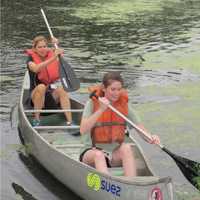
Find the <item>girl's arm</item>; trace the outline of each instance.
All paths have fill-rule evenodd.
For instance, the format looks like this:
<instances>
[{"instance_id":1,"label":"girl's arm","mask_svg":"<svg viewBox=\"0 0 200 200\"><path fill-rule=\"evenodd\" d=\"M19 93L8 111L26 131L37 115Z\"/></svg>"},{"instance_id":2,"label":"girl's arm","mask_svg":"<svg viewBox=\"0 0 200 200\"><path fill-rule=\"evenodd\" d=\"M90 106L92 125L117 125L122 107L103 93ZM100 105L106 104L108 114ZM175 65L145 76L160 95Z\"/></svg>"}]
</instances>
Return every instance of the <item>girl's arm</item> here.
<instances>
[{"instance_id":1,"label":"girl's arm","mask_svg":"<svg viewBox=\"0 0 200 200\"><path fill-rule=\"evenodd\" d=\"M97 111L93 113L92 110L93 109L92 100L89 100L86 105L84 110L83 117L81 121L80 129L80 133L83 134L89 132L93 127L98 119L101 115L107 108L108 104L109 106L109 101L104 97L98 99L102 100L98 102L100 102L100 106L98 110Z\"/></svg>"},{"instance_id":2,"label":"girl's arm","mask_svg":"<svg viewBox=\"0 0 200 200\"><path fill-rule=\"evenodd\" d=\"M50 58L49 59L38 64L37 64L32 61L28 62L28 66L31 71L35 73L38 73L39 72L45 67L56 59L57 59L58 55L62 54L63 52L63 50L61 49L55 49L54 55Z\"/></svg>"}]
</instances>

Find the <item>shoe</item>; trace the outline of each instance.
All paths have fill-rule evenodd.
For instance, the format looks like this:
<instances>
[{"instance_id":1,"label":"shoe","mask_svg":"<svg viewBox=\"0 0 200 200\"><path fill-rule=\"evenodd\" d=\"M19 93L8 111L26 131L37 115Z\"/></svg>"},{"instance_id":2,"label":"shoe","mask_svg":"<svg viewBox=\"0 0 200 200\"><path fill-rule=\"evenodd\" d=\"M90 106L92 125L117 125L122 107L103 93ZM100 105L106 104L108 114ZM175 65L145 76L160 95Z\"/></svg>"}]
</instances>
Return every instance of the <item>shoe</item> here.
<instances>
[{"instance_id":1,"label":"shoe","mask_svg":"<svg viewBox=\"0 0 200 200\"><path fill-rule=\"evenodd\" d=\"M68 121L67 122L67 126L71 126L72 122Z\"/></svg>"},{"instance_id":2,"label":"shoe","mask_svg":"<svg viewBox=\"0 0 200 200\"><path fill-rule=\"evenodd\" d=\"M40 124L40 120L34 119L32 121L32 125L33 127L41 125Z\"/></svg>"}]
</instances>

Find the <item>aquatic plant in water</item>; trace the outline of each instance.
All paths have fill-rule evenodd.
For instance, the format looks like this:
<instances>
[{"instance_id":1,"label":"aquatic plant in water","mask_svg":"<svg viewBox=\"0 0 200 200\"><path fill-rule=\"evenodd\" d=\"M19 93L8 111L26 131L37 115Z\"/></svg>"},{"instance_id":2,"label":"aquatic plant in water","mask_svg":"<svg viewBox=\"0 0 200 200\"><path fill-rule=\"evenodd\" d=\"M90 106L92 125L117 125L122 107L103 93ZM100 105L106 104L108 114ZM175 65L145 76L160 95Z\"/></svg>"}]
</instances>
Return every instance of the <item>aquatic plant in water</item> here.
<instances>
[{"instance_id":1,"label":"aquatic plant in water","mask_svg":"<svg viewBox=\"0 0 200 200\"><path fill-rule=\"evenodd\" d=\"M193 168L197 173L199 176L195 177L193 177L192 182L196 188L200 191L200 164L198 163L194 165Z\"/></svg>"}]
</instances>

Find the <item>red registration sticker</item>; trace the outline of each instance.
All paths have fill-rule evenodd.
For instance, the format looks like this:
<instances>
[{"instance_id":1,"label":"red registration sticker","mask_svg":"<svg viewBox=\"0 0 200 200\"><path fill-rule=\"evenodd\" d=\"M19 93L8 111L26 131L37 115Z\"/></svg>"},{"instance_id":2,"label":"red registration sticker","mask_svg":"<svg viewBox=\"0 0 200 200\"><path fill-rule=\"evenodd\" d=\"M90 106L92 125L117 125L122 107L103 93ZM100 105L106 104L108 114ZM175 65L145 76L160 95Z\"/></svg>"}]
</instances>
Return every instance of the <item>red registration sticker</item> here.
<instances>
[{"instance_id":1,"label":"red registration sticker","mask_svg":"<svg viewBox=\"0 0 200 200\"><path fill-rule=\"evenodd\" d=\"M150 194L149 199L150 200L163 200L162 190L161 192L160 188L156 187L157 188L153 188Z\"/></svg>"}]
</instances>

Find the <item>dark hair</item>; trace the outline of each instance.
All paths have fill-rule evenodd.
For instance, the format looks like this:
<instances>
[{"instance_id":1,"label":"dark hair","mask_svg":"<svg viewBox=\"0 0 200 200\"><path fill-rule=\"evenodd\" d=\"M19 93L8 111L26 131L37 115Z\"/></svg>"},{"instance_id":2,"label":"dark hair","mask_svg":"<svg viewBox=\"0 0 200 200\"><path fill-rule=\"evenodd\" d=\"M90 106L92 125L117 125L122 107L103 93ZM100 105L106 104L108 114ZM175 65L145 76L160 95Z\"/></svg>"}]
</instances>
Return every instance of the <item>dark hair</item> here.
<instances>
[{"instance_id":1,"label":"dark hair","mask_svg":"<svg viewBox=\"0 0 200 200\"><path fill-rule=\"evenodd\" d=\"M112 71L114 72L109 72L104 75L103 80L104 81L102 81L105 88L106 88L110 85L111 85L113 81L119 81L122 85L123 87L123 80L120 74L120 72L116 72Z\"/></svg>"}]
</instances>

